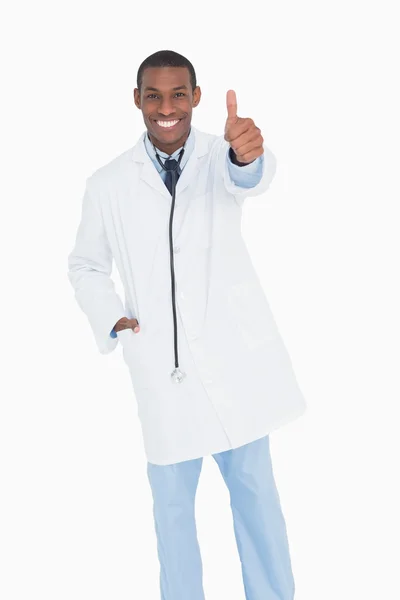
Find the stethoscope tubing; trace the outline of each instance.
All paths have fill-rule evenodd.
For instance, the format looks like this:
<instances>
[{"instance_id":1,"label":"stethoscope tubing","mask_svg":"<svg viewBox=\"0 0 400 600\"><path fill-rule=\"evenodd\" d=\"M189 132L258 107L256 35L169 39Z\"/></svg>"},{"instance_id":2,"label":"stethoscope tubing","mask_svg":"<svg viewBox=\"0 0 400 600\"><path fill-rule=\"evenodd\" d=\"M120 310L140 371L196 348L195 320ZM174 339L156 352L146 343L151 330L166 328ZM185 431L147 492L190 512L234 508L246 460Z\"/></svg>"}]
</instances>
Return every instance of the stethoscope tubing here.
<instances>
[{"instance_id":1,"label":"stethoscope tubing","mask_svg":"<svg viewBox=\"0 0 400 600\"><path fill-rule=\"evenodd\" d=\"M173 327L174 325L174 349L175 369L179 369L178 346L177 326L176 305L176 290L173 248L173 221L175 205L177 178L177 169L179 168L184 151L184 146L179 154L179 158L175 168L170 170L172 177L172 197L169 224L169 240L170 262L171 293L172 299ZM161 166L165 171L169 171L164 166L153 144L157 160Z\"/></svg>"}]
</instances>

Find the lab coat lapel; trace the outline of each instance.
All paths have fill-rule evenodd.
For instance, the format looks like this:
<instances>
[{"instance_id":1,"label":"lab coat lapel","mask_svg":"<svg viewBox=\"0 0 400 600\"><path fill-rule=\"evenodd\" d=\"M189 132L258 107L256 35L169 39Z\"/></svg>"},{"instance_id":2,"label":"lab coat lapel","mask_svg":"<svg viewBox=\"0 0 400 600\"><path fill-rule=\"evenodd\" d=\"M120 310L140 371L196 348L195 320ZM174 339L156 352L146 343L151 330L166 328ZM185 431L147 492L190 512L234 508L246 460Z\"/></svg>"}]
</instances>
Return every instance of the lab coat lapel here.
<instances>
[{"instance_id":1,"label":"lab coat lapel","mask_svg":"<svg viewBox=\"0 0 400 600\"><path fill-rule=\"evenodd\" d=\"M132 159L143 164L140 174L140 178L169 201L171 200L171 195L161 177L147 153L144 142L144 138L148 131L144 131L138 142L132 149ZM192 153L181 174L176 187L176 204L179 205L181 195L191 182L195 182L200 166L199 158L205 155L209 150L205 136L202 136L201 132L192 126L192 128L195 138L195 143Z\"/></svg>"}]
</instances>

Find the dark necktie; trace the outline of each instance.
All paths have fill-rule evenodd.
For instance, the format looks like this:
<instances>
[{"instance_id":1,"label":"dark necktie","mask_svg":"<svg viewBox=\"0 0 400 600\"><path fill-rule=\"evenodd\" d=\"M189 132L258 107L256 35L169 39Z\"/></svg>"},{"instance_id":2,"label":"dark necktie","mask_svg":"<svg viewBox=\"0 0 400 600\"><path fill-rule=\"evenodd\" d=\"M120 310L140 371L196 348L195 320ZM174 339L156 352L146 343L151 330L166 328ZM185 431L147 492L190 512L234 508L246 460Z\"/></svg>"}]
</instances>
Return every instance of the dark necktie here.
<instances>
[{"instance_id":1,"label":"dark necktie","mask_svg":"<svg viewBox=\"0 0 400 600\"><path fill-rule=\"evenodd\" d=\"M175 159L165 159L164 166L167 171L166 175L165 184L172 196L172 187L173 177L175 177L176 182L177 182L181 173L180 167L178 167L174 175L172 172L178 164Z\"/></svg>"}]
</instances>

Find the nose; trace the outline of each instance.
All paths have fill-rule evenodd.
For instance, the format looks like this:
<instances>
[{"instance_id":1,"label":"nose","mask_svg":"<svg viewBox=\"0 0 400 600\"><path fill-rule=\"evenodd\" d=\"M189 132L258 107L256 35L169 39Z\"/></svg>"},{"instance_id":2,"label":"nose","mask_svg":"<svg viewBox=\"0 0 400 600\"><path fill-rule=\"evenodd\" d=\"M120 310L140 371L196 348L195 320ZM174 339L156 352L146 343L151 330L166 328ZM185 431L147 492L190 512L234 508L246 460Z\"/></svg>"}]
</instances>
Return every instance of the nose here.
<instances>
[{"instance_id":1,"label":"nose","mask_svg":"<svg viewBox=\"0 0 400 600\"><path fill-rule=\"evenodd\" d=\"M174 112L174 109L171 102L167 99L163 99L160 105L159 112L164 115L167 116Z\"/></svg>"}]
</instances>

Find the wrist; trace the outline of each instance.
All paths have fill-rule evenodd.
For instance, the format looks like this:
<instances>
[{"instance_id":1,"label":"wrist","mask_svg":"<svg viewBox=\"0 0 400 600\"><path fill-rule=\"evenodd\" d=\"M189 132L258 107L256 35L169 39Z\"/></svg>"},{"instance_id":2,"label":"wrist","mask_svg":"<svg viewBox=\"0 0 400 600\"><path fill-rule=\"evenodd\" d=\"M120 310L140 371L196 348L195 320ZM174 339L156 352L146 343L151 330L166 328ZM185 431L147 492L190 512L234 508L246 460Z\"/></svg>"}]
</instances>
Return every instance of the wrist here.
<instances>
[{"instance_id":1,"label":"wrist","mask_svg":"<svg viewBox=\"0 0 400 600\"><path fill-rule=\"evenodd\" d=\"M241 167L250 164L255 161L251 161L250 163L245 163L238 161L238 160L234 151L232 147L230 147L229 150L229 157L232 163L235 165Z\"/></svg>"}]
</instances>

